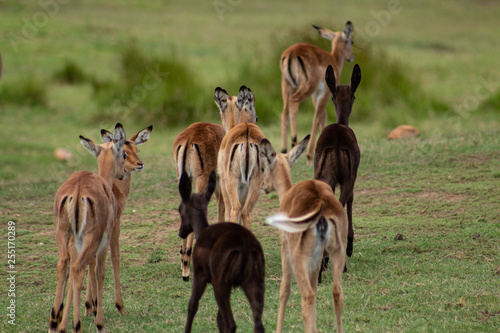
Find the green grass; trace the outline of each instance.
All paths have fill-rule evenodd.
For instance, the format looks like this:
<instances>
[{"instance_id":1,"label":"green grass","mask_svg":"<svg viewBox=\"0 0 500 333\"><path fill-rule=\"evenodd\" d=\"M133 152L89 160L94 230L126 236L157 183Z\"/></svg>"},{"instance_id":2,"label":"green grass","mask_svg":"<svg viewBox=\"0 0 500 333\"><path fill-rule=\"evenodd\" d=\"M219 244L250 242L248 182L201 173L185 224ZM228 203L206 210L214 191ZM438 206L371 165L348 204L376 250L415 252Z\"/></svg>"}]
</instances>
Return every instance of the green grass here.
<instances>
[{"instance_id":1,"label":"green grass","mask_svg":"<svg viewBox=\"0 0 500 333\"><path fill-rule=\"evenodd\" d=\"M134 175L133 186L122 220L121 254L121 280L127 316L121 317L114 307L111 265L108 261L104 293L105 328L110 332L182 332L191 286L181 280L177 210L179 199L171 150L174 137L195 117L219 122L211 94L218 85L235 94L243 83L254 91L263 132L277 148L280 141L281 103L278 62L282 47L304 40L329 48L318 36L311 23L339 29L349 18L355 25L356 62L361 65L363 77L354 106L351 125L357 135L362 155L354 199L355 246L342 282L345 299L343 321L346 332L497 332L500 328L500 185L500 133L498 67L497 60L500 50L495 29L500 5L486 1L401 1L402 11L365 44L363 38L378 12L387 9L387 1L363 1L342 3L290 1L285 8L280 2L232 2L231 10L219 16L211 2L111 1L68 2L30 37L13 46L12 33L20 37L24 22L41 10L38 2L0 2L1 48L4 64L0 93L0 218L5 221L1 247L7 250L7 220L16 221L16 327L7 324L8 282L0 283L2 315L0 331L27 332L46 331L55 291L57 254L52 207L55 191L72 172L96 169L95 159L82 148L77 137L81 134L98 142L100 128L112 129L119 120L129 135L153 123L152 138L139 150L147 169ZM264 248L266 260L266 297L264 321L267 332L275 330L281 269L278 232L264 224L265 217L278 211L278 200L275 194L261 195L254 210L254 231ZM109 112L114 101L144 82L144 67L171 66L179 90L156 89L144 99L144 107L116 113ZM317 294L318 331L336 331L331 293L332 275L327 272ZM195 331L215 332L216 304L210 287L202 298L194 326ZM287 332L303 332L299 290L294 282L285 321ZM232 306L240 333L251 331L250 309L241 290L234 290ZM398 141L385 140L391 128L404 122L419 127L420 138ZM311 130L312 103L304 102L299 117L299 140ZM293 171L293 182L312 178L313 173L302 156ZM64 163L56 161L52 155L55 148L67 148L75 157ZM348 82L353 64L345 64L341 82ZM95 331L91 317L82 321L83 331ZM161 104L165 96L180 95L173 105ZM216 221L216 206L211 202L208 220ZM403 234L403 240L394 240L397 233Z\"/></svg>"}]
</instances>

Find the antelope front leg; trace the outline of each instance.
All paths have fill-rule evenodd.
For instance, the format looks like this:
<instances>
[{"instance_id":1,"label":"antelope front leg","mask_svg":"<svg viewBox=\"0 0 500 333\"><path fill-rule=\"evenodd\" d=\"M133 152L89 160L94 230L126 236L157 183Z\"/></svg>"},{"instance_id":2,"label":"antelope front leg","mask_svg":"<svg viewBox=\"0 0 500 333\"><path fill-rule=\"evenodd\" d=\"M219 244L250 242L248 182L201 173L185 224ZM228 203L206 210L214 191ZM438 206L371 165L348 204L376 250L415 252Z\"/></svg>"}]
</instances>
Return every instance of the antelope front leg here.
<instances>
[{"instance_id":1,"label":"antelope front leg","mask_svg":"<svg viewBox=\"0 0 500 333\"><path fill-rule=\"evenodd\" d=\"M283 329L286 306L288 300L290 295L291 289L291 270L290 263L288 258L286 240L285 242L284 237L282 234L282 249L281 254L282 274L282 278L280 286L279 308L276 333L282 333Z\"/></svg>"},{"instance_id":2,"label":"antelope front leg","mask_svg":"<svg viewBox=\"0 0 500 333\"><path fill-rule=\"evenodd\" d=\"M120 249L119 245L120 227L120 220L118 215L115 219L114 229L111 236L110 242L111 258L114 276L114 280L115 298L115 306L122 316L126 314L123 302L121 290L120 273Z\"/></svg>"},{"instance_id":3,"label":"antelope front leg","mask_svg":"<svg viewBox=\"0 0 500 333\"><path fill-rule=\"evenodd\" d=\"M104 333L104 323L103 300L103 289L105 274L105 263L107 251L105 247L101 252L97 254L96 279L97 277L97 312L95 320L96 325L98 333Z\"/></svg>"},{"instance_id":4,"label":"antelope front leg","mask_svg":"<svg viewBox=\"0 0 500 333\"><path fill-rule=\"evenodd\" d=\"M190 271L190 265L192 250L192 246L194 238L194 232L191 232L186 239L182 239L181 252L181 262L182 274L182 278L185 282L189 281Z\"/></svg>"}]
</instances>

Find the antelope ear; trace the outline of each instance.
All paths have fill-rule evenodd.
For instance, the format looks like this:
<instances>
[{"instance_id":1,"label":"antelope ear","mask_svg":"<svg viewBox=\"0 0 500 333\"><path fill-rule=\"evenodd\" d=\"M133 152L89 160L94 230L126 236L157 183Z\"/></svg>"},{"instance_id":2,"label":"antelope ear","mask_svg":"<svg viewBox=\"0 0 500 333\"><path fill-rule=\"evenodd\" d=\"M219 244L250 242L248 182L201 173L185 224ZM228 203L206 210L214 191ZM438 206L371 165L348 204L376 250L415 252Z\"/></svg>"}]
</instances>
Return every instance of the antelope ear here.
<instances>
[{"instance_id":1,"label":"antelope ear","mask_svg":"<svg viewBox=\"0 0 500 333\"><path fill-rule=\"evenodd\" d=\"M189 202L191 195L192 188L191 181L187 173L183 172L180 179L179 184L179 192L181 196L183 202Z\"/></svg>"},{"instance_id":2,"label":"antelope ear","mask_svg":"<svg viewBox=\"0 0 500 333\"><path fill-rule=\"evenodd\" d=\"M250 88L247 88L245 85L241 86L239 91L236 103L237 108L241 111L243 107L246 107L250 112L255 111L255 100L254 95Z\"/></svg>"},{"instance_id":3,"label":"antelope ear","mask_svg":"<svg viewBox=\"0 0 500 333\"><path fill-rule=\"evenodd\" d=\"M136 145L139 145L145 143L150 137L151 132L153 128L153 125L150 125L132 136L129 141L133 141Z\"/></svg>"},{"instance_id":4,"label":"antelope ear","mask_svg":"<svg viewBox=\"0 0 500 333\"><path fill-rule=\"evenodd\" d=\"M351 88L351 95L354 95L355 91L357 90L357 88L361 81L361 73L360 66L357 64L355 64L352 74L351 79L350 90Z\"/></svg>"},{"instance_id":5,"label":"antelope ear","mask_svg":"<svg viewBox=\"0 0 500 333\"><path fill-rule=\"evenodd\" d=\"M220 112L224 113L228 105L228 101L227 103L229 97L227 92L223 89L219 87L217 87L214 92L214 100Z\"/></svg>"},{"instance_id":6,"label":"antelope ear","mask_svg":"<svg viewBox=\"0 0 500 333\"><path fill-rule=\"evenodd\" d=\"M345 26L344 29L344 33L346 38L349 38L352 33L354 28L352 23L351 21L347 21Z\"/></svg>"},{"instance_id":7,"label":"antelope ear","mask_svg":"<svg viewBox=\"0 0 500 333\"><path fill-rule=\"evenodd\" d=\"M79 137L83 146L91 153L97 158L102 150L102 148L91 140L84 137L80 135Z\"/></svg>"},{"instance_id":8,"label":"antelope ear","mask_svg":"<svg viewBox=\"0 0 500 333\"><path fill-rule=\"evenodd\" d=\"M101 129L101 133L102 139L104 143L112 142L113 140L113 133L110 132L104 129Z\"/></svg>"},{"instance_id":9,"label":"antelope ear","mask_svg":"<svg viewBox=\"0 0 500 333\"><path fill-rule=\"evenodd\" d=\"M289 161L290 167L294 164L303 153L306 149L308 143L310 139L310 135L307 135L297 146L292 149L288 155L289 157Z\"/></svg>"},{"instance_id":10,"label":"antelope ear","mask_svg":"<svg viewBox=\"0 0 500 333\"><path fill-rule=\"evenodd\" d=\"M262 161L268 165L270 170L274 169L276 165L276 153L274 149L268 139L265 138L261 141L260 154L262 158Z\"/></svg>"},{"instance_id":11,"label":"antelope ear","mask_svg":"<svg viewBox=\"0 0 500 333\"><path fill-rule=\"evenodd\" d=\"M336 33L328 29L313 25L314 28L317 29L321 36L323 38L327 39L331 41L335 38Z\"/></svg>"},{"instance_id":12,"label":"antelope ear","mask_svg":"<svg viewBox=\"0 0 500 333\"><path fill-rule=\"evenodd\" d=\"M329 65L326 71L325 76L325 82L326 82L333 97L333 99L335 99L336 93L336 82L335 75L333 69L334 68L330 65Z\"/></svg>"},{"instance_id":13,"label":"antelope ear","mask_svg":"<svg viewBox=\"0 0 500 333\"><path fill-rule=\"evenodd\" d=\"M206 191L205 192L205 198L209 201L211 197L215 190L216 186L216 175L215 171L212 171L210 174L209 178L209 182L208 182Z\"/></svg>"},{"instance_id":14,"label":"antelope ear","mask_svg":"<svg viewBox=\"0 0 500 333\"><path fill-rule=\"evenodd\" d=\"M113 142L117 150L121 152L126 139L126 135L122 125L119 123L117 123L113 134Z\"/></svg>"}]
</instances>

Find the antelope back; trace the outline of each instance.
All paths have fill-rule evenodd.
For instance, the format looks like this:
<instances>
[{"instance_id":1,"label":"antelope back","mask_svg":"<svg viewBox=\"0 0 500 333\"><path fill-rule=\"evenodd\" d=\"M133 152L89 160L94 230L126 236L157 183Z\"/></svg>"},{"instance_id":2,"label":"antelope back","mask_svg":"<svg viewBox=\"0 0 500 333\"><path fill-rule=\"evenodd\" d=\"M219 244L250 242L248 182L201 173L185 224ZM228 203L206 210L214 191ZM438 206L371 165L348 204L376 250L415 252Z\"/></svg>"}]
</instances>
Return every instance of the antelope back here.
<instances>
[{"instance_id":1,"label":"antelope back","mask_svg":"<svg viewBox=\"0 0 500 333\"><path fill-rule=\"evenodd\" d=\"M234 173L239 174L241 167L253 167L260 165L260 155L259 157L260 146L264 136L258 126L250 123L243 123L237 125L226 134L222 141L219 153L219 161L218 166L220 174L224 174L227 171L231 171L235 177ZM249 175L249 171L241 170L243 174Z\"/></svg>"},{"instance_id":2,"label":"antelope back","mask_svg":"<svg viewBox=\"0 0 500 333\"><path fill-rule=\"evenodd\" d=\"M206 176L208 182L208 176L211 171L215 171L217 166L217 156L225 131L221 125L204 122L197 122L190 125L178 135L174 141L173 148L174 157L176 164L176 168L177 178L179 179L183 172L186 172L190 178L196 178L202 176Z\"/></svg>"}]
</instances>

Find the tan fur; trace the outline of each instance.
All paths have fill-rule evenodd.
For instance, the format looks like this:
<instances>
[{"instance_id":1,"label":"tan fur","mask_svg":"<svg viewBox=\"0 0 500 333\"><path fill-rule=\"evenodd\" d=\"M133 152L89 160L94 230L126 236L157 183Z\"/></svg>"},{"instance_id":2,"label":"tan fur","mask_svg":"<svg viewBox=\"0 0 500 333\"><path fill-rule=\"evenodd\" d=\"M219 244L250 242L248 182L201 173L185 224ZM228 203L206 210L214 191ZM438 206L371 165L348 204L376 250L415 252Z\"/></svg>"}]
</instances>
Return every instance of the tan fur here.
<instances>
[{"instance_id":1,"label":"tan fur","mask_svg":"<svg viewBox=\"0 0 500 333\"><path fill-rule=\"evenodd\" d=\"M260 193L261 176L259 151L261 142L264 138L264 136L256 124L244 123L236 126L227 132L221 144L218 156L218 172L220 179L220 186L226 209L225 217L226 221L241 223L250 230L252 221L251 213Z\"/></svg>"},{"instance_id":2,"label":"tan fur","mask_svg":"<svg viewBox=\"0 0 500 333\"><path fill-rule=\"evenodd\" d=\"M299 104L312 95L315 111L310 141L307 156L307 164L311 165L317 132L325 127L327 119L326 106L331 96L325 83L324 77L326 69L329 65L333 66L336 78L340 78L344 60L353 61L351 33L353 29L352 23L348 21L343 32L334 32L324 28L315 27L322 37L332 41L332 51L329 53L314 45L303 43L295 44L285 50L281 57L280 67L282 74L282 93L284 105L282 116L282 152L286 152L287 146L288 124L290 123L293 148L296 143L297 133L297 116Z\"/></svg>"},{"instance_id":3,"label":"tan fur","mask_svg":"<svg viewBox=\"0 0 500 333\"><path fill-rule=\"evenodd\" d=\"M341 278L345 263L345 248L347 240L347 229L348 223L346 214L339 201L335 198L329 185L323 182L314 180L304 181L291 186L289 156L280 153L273 159L272 154L265 154L269 157L263 159L266 163L263 187L269 190L277 189L280 202L281 219L285 218L287 223L294 223L309 224L308 230L291 233L280 230L280 236L282 243L282 279L280 289L280 302L276 333L282 332L286 305L291 292L291 274L295 275L302 297L301 303L306 333L316 332L316 317L315 302L319 270L324 251L328 252L333 261L333 275L334 283L333 290L334 306L337 322L337 331L342 332L341 316L343 309L343 295L341 287ZM326 219L328 226L324 239L320 237L316 226L322 218Z\"/></svg>"},{"instance_id":4,"label":"tan fur","mask_svg":"<svg viewBox=\"0 0 500 333\"><path fill-rule=\"evenodd\" d=\"M110 236L113 230L115 216L118 210L118 204L112 192L113 178L123 179L126 177L123 147L125 139L125 134L121 125L116 124L113 142L108 142L98 145L80 136L82 143L98 160L99 174L83 171L71 175L67 181L61 185L55 196L54 205L56 232L56 241L59 252L56 293L49 326L49 332L66 331L68 314L71 305L67 303L62 316L62 304L67 281L69 275L71 288L68 292L68 299L73 298L74 313L73 326L76 332L81 332L80 311L80 301L85 269L97 256L96 268L89 273L94 275L92 280L96 281L97 307L95 322L100 333L104 325L104 320L102 296L105 269L104 265ZM73 245L69 244L73 237Z\"/></svg>"}]
</instances>

